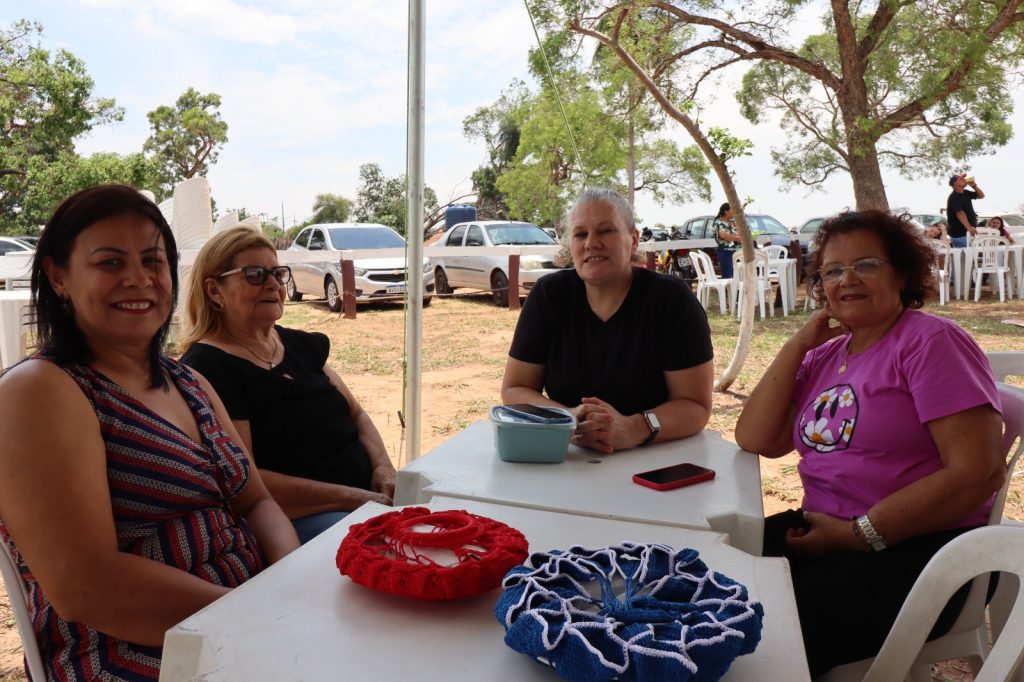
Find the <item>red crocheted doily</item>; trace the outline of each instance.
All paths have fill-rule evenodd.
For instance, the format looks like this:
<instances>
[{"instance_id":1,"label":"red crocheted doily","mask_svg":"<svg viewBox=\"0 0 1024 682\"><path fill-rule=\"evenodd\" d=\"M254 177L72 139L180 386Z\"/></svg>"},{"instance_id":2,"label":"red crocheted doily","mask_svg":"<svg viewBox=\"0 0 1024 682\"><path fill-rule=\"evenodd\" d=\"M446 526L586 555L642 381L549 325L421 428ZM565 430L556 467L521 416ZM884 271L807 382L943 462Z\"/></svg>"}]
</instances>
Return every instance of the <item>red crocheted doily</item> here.
<instances>
[{"instance_id":1,"label":"red crocheted doily","mask_svg":"<svg viewBox=\"0 0 1024 682\"><path fill-rule=\"evenodd\" d=\"M423 507L409 507L398 511L389 512L352 526L338 548L336 560L339 571L357 583L376 590L424 600L447 600L475 595L498 587L509 569L523 562L528 554L528 542L519 531L495 520L459 510L435 512ZM453 564L439 563L426 555L433 550L448 550L453 558ZM413 530L420 525L432 527L429 531Z\"/></svg>"}]
</instances>

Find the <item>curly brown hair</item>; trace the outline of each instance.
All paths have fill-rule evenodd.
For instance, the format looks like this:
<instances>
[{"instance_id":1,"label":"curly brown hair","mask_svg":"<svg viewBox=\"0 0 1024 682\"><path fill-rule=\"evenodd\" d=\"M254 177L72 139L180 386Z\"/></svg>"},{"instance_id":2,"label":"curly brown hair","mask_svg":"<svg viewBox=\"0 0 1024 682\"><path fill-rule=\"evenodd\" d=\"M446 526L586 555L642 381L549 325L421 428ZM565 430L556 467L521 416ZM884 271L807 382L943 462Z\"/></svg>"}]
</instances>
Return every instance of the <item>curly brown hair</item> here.
<instances>
[{"instance_id":1,"label":"curly brown hair","mask_svg":"<svg viewBox=\"0 0 1024 682\"><path fill-rule=\"evenodd\" d=\"M819 228L813 242L814 249L809 263L806 285L808 295L821 306L825 300L824 288L819 272L825 247L831 238L837 235L863 230L876 234L883 242L888 260L893 269L905 278L905 284L899 294L903 305L914 309L922 307L925 299L937 293L934 269L938 255L925 239L920 229L913 223L908 215L896 216L883 211L869 210L857 212L844 212L827 219Z\"/></svg>"}]
</instances>

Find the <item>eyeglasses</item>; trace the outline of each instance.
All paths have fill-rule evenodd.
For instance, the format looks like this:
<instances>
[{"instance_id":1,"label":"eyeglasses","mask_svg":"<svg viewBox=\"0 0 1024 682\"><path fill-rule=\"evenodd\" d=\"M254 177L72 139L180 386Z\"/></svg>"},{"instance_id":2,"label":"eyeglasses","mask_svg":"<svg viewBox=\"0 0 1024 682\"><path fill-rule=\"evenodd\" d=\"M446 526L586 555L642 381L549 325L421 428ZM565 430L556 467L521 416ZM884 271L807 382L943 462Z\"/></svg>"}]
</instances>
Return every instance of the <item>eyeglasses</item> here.
<instances>
[{"instance_id":1,"label":"eyeglasses","mask_svg":"<svg viewBox=\"0 0 1024 682\"><path fill-rule=\"evenodd\" d=\"M244 266L227 271L216 276L219 279L237 273L242 273L247 282L255 286L262 286L266 281L268 276L273 276L278 283L283 285L290 281L292 277L290 267L286 266L277 266L273 268L266 268L262 266L251 265L249 266Z\"/></svg>"},{"instance_id":2,"label":"eyeglasses","mask_svg":"<svg viewBox=\"0 0 1024 682\"><path fill-rule=\"evenodd\" d=\"M830 283L838 282L843 276L846 271L852 271L859 279L872 279L878 276L883 266L890 261L876 258L865 258L849 266L829 265L819 270L819 275L823 281Z\"/></svg>"}]
</instances>

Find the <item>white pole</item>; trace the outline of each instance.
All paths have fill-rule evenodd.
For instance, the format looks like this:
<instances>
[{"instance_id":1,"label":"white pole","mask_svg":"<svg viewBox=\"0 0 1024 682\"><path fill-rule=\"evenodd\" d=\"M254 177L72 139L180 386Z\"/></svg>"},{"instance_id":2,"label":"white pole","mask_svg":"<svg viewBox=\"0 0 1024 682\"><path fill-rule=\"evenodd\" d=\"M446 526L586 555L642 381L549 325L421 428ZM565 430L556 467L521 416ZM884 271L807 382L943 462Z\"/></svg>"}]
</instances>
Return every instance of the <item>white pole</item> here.
<instances>
[{"instance_id":1,"label":"white pole","mask_svg":"<svg viewBox=\"0 0 1024 682\"><path fill-rule=\"evenodd\" d=\"M420 455L421 402L421 368L423 275L424 131L424 66L425 0L409 0L408 53L407 163L407 276L406 353L407 357L405 397L406 454L410 463Z\"/></svg>"}]
</instances>

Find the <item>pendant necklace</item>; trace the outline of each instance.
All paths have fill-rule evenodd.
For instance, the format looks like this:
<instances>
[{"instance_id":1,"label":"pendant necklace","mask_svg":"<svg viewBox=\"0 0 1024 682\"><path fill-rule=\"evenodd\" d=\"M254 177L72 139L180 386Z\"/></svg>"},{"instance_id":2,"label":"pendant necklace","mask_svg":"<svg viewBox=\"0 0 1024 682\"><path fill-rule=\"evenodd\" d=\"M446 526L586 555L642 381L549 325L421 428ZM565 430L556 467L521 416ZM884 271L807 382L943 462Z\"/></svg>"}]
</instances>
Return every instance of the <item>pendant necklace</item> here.
<instances>
[{"instance_id":1,"label":"pendant necklace","mask_svg":"<svg viewBox=\"0 0 1024 682\"><path fill-rule=\"evenodd\" d=\"M847 371L850 354L850 345L852 342L852 335L845 347L843 360L838 369L838 373L841 374L845 373Z\"/></svg>"},{"instance_id":2,"label":"pendant necklace","mask_svg":"<svg viewBox=\"0 0 1024 682\"><path fill-rule=\"evenodd\" d=\"M271 336L274 346L274 348L269 359L264 358L257 354L249 347L225 328L225 331L229 337L237 343L259 361L268 365L268 369L272 369L274 365L273 359L276 355L278 351L278 343L275 335L273 333Z\"/></svg>"}]
</instances>

